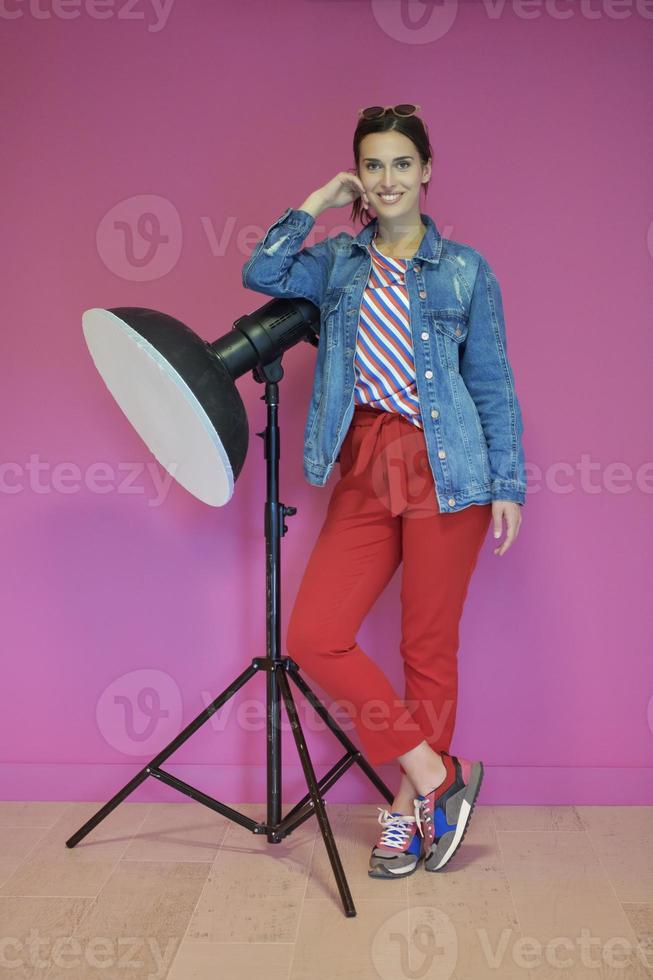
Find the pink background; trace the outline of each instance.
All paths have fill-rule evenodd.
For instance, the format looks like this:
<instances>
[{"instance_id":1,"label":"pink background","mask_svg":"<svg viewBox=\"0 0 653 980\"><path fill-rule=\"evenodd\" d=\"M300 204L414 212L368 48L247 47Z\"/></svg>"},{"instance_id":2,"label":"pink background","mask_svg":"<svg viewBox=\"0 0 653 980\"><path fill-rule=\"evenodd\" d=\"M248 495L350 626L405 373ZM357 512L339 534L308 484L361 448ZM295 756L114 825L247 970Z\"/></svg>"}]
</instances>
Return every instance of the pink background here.
<instances>
[{"instance_id":1,"label":"pink background","mask_svg":"<svg viewBox=\"0 0 653 980\"><path fill-rule=\"evenodd\" d=\"M545 7L462 3L440 7L361 2L211 3L175 3L162 24L150 5L105 7L106 20L82 4L70 20L44 2L40 18L16 3L17 18L3 17L1 70L5 129L2 370L2 622L5 655L2 686L0 782L4 799L107 800L265 648L264 483L262 388L248 374L238 383L250 418L250 451L231 503L214 511L172 482L158 499L152 474L166 478L103 385L84 344L80 317L86 308L134 305L167 311L212 341L267 299L242 288L240 271L254 243L281 213L353 163L351 145L357 108L372 103L419 101L434 147L434 174L424 207L443 233L485 253L503 286L509 353L523 410L529 489L519 540L499 559L489 534L471 584L461 628L460 697L453 751L485 761L484 803L653 803L650 563L653 474L650 431L653 135L650 124L652 9L596 4L558 17ZM247 702L265 703L263 676L255 678L165 766L224 801L264 800L266 745L263 721L246 713ZM303 481L301 446L316 351L304 343L285 356L281 400L281 500L299 508L282 543L282 635L335 479L319 490ZM359 640L401 689L398 573L365 621ZM343 753L297 697L319 775ZM295 802L306 790L290 731L284 735L284 803ZM328 792L331 800L382 801L356 768ZM322 214L307 244L350 225L346 208ZM132 800L185 799L149 779ZM103 463L105 493L91 480ZM379 769L394 788L397 767Z\"/></svg>"}]
</instances>

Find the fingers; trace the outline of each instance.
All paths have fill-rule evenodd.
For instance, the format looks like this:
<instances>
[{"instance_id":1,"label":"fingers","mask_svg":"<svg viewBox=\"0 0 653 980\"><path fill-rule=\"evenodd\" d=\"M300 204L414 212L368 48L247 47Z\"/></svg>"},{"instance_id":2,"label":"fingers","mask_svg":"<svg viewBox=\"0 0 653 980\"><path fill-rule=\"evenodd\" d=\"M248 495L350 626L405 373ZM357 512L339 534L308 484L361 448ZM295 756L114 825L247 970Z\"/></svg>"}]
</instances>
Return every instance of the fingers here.
<instances>
[{"instance_id":1,"label":"fingers","mask_svg":"<svg viewBox=\"0 0 653 980\"><path fill-rule=\"evenodd\" d=\"M369 208L369 200L363 184L359 177L350 171L350 177L355 183L357 189L358 189L362 204L365 209Z\"/></svg>"},{"instance_id":2,"label":"fingers","mask_svg":"<svg viewBox=\"0 0 653 980\"><path fill-rule=\"evenodd\" d=\"M494 549L494 553L499 556L503 555L509 548L511 546L517 535L517 530L514 525L508 524L506 537L502 543L498 548Z\"/></svg>"},{"instance_id":3,"label":"fingers","mask_svg":"<svg viewBox=\"0 0 653 980\"><path fill-rule=\"evenodd\" d=\"M360 195L363 207L366 209L369 208L369 201L364 187L362 183L359 178L356 178L358 185L360 189Z\"/></svg>"},{"instance_id":4,"label":"fingers","mask_svg":"<svg viewBox=\"0 0 653 980\"><path fill-rule=\"evenodd\" d=\"M506 523L506 537L499 547L494 549L494 553L499 556L503 555L511 546L515 540L518 534L521 521L521 510L518 504L495 501L493 507L493 519L494 537L497 538L501 536L502 530L502 521L505 516Z\"/></svg>"}]
</instances>

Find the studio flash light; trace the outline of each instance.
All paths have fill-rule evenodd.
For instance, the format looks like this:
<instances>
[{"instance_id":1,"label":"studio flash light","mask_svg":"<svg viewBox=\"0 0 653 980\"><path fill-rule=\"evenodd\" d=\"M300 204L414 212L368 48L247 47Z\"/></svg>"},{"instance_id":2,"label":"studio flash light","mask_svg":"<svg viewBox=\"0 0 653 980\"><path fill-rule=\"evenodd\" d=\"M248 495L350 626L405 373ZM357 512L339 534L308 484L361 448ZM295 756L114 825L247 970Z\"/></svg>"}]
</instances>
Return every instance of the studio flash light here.
<instances>
[{"instance_id":1,"label":"studio flash light","mask_svg":"<svg viewBox=\"0 0 653 980\"><path fill-rule=\"evenodd\" d=\"M86 310L82 317L83 334L97 369L117 403L160 464L189 492L211 506L222 506L230 500L247 454L249 438L247 415L235 383L241 375L277 361L284 352L304 339L317 347L319 340L319 310L306 299L274 299L233 323L233 329L212 343L206 342L182 322L165 313L137 307Z\"/></svg>"},{"instance_id":2,"label":"studio flash light","mask_svg":"<svg viewBox=\"0 0 653 980\"><path fill-rule=\"evenodd\" d=\"M165 313L141 307L92 308L82 314L83 335L99 374L121 409L156 459L186 490L205 503L218 508L230 501L248 451L249 433L246 411L235 382L248 371L264 386L267 415L265 430L256 434L263 439L266 464L266 494L264 522L266 582L266 656L256 656L231 684L65 842L71 849L150 776L260 835L265 834L269 843L278 843L306 820L316 816L347 918L357 914L328 818L323 794L355 764L390 804L395 796L300 674L299 665L281 653L281 605L280 542L288 529L285 520L297 511L279 500L280 429L278 424L279 382L283 378L282 355L303 340L318 348L321 339L319 308L304 298L276 298L235 322L231 331L209 344L182 322ZM201 791L162 767L164 762L255 675L265 676L266 698L267 802L266 820L258 821ZM297 687L346 751L322 777L316 777L289 681ZM309 791L282 818L281 701L283 702ZM250 597L243 596L243 617Z\"/></svg>"}]
</instances>

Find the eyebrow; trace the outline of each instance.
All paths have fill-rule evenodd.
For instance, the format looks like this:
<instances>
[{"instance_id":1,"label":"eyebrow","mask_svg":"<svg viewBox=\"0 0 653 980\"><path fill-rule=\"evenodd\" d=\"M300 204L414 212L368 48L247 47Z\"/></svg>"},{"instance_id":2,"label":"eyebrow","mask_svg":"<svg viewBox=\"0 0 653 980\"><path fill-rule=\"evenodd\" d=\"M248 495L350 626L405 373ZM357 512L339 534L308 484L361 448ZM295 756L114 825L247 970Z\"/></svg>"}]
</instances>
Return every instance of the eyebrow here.
<instances>
[{"instance_id":1,"label":"eyebrow","mask_svg":"<svg viewBox=\"0 0 653 980\"><path fill-rule=\"evenodd\" d=\"M405 155L398 157L394 158L393 162L397 162L404 159L411 159L409 160L415 159L410 155ZM363 162L382 162L378 158L365 157Z\"/></svg>"}]
</instances>

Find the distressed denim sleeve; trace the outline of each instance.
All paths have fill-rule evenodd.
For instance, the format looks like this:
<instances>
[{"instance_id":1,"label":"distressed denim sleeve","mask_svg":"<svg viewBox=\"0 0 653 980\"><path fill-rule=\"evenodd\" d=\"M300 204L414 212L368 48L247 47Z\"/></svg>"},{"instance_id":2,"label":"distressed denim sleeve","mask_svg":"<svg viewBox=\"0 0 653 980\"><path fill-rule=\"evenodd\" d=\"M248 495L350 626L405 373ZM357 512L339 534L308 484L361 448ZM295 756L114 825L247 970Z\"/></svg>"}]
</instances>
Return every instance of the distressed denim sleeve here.
<instances>
[{"instance_id":1,"label":"distressed denim sleeve","mask_svg":"<svg viewBox=\"0 0 653 980\"><path fill-rule=\"evenodd\" d=\"M310 247L301 248L302 243L315 223L315 217L304 210L288 208L256 245L242 269L242 282L244 287L275 297L302 297L321 307L325 295L331 264L331 246L328 238Z\"/></svg>"},{"instance_id":2,"label":"distressed denim sleeve","mask_svg":"<svg viewBox=\"0 0 653 980\"><path fill-rule=\"evenodd\" d=\"M487 443L490 463L492 499L510 500L524 505L526 496L525 456L522 443L523 425L521 410L515 389L513 373L507 355L507 343L501 292L497 279L485 258L481 257L471 297L468 331L461 353L460 370L463 380L475 403Z\"/></svg>"}]
</instances>

